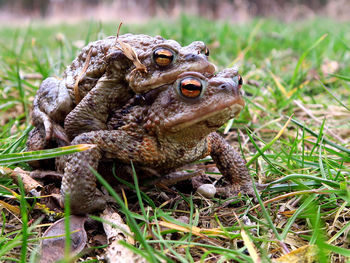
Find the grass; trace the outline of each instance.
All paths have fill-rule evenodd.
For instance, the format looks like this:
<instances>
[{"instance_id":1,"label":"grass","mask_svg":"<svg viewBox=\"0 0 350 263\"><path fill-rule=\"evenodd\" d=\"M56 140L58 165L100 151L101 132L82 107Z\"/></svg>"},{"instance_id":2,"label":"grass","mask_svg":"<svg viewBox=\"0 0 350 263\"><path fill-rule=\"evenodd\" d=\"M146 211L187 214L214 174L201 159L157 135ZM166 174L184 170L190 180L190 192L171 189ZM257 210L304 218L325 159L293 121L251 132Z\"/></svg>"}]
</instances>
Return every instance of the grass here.
<instances>
[{"instance_id":1,"label":"grass","mask_svg":"<svg viewBox=\"0 0 350 263\"><path fill-rule=\"evenodd\" d=\"M156 262L162 259L168 262L230 261L243 262L253 262L252 250L265 262L304 245L310 245L310 254L314 244L318 249L318 262L346 262L350 257L349 243L350 217L350 192L349 188L350 158L350 103L349 22L338 22L319 18L287 24L271 20L258 20L238 25L185 16L176 21L152 21L143 25L122 25L121 32L143 33L175 39L184 45L196 40L205 40L210 50L210 58L220 69L237 63L245 83L244 87L247 106L238 118L221 129L226 135L228 140L240 148L249 164L250 171L255 180L265 183L275 182L258 197L259 206L244 196L233 198L230 206L223 206L224 200L217 199L207 200L197 194L191 195L178 192L172 201L159 201L157 192L137 193L140 206L134 206L131 201L120 200L121 210L137 241L136 246L125 245L151 262ZM5 158L17 158L25 149L26 136L30 128L29 114L35 93L42 78L54 75L60 76L79 51L80 46L99 38L116 34L116 24L105 24L90 21L74 25L46 26L42 24L34 24L23 28L0 27L0 164L5 165ZM31 255L38 243L40 225L30 223L39 216L34 213L31 200L23 197L23 191L7 177L0 176L0 203L2 220L0 240L0 262L9 259L16 261L35 261ZM14 159L9 168L21 167L26 170L30 169L23 159ZM292 119L278 140L274 140L292 114ZM184 215L190 220L186 224L175 219ZM22 207L16 218L11 207ZM16 199L11 193L11 189L21 194L22 198ZM242 228L236 221L233 211L244 224ZM41 153L34 153L28 158L38 158ZM165 221L169 224L167 228L162 227ZM61 154L59 150L50 154Z\"/></svg>"}]
</instances>

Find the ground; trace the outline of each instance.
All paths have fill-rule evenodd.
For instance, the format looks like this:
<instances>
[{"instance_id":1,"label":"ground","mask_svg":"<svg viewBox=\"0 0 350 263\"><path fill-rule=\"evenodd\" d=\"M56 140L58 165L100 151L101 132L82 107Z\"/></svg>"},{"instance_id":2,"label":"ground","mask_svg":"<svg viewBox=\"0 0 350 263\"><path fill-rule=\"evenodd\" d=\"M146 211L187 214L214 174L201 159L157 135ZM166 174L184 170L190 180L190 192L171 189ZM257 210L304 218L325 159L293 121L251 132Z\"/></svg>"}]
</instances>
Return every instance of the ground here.
<instances>
[{"instance_id":1,"label":"ground","mask_svg":"<svg viewBox=\"0 0 350 263\"><path fill-rule=\"evenodd\" d=\"M138 204L136 195L131 192L126 194L128 210L123 210L122 214L134 234L137 244L134 249L153 263L162 258L170 262L228 261L237 262L253 262L254 250L264 262L306 245L303 256L307 255L319 262L344 262L350 257L348 233L350 229L349 191L350 135L350 45L349 22L340 22L319 18L285 24L275 20L253 20L241 25L184 16L175 21L151 21L143 25L122 25L121 33L143 33L175 39L184 45L196 40L205 41L210 49L210 59L221 68L237 64L245 82L244 86L246 107L236 120L229 122L219 130L227 139L241 151L256 182L265 183L275 182L271 187L261 193L257 202L243 195L229 200L207 199L196 193L181 191L182 187L149 190L142 197L143 206ZM30 112L33 98L41 80L49 76L60 75L75 56L80 48L90 41L109 35L116 35L117 23L102 24L92 21L72 25L64 24L47 26L39 24L16 28L8 26L0 28L0 165L13 169L17 166L29 171L30 167L14 153L25 151L25 140L30 127ZM2 214L0 244L0 261L29 261L45 227L36 221L44 213L40 210L33 209L33 199L22 191L22 198L10 198L21 192L18 186L6 176L0 176L0 207ZM205 168L212 181L216 181L220 176L210 159L195 165ZM101 249L95 249L83 257L92 259L101 253ZM163 222L171 222L168 228L161 227ZM184 228L177 227L185 220ZM47 215L41 222L49 222ZM39 155L32 155L28 157L34 159ZM234 215L238 216L240 225ZM90 235L98 236L99 232Z\"/></svg>"}]
</instances>

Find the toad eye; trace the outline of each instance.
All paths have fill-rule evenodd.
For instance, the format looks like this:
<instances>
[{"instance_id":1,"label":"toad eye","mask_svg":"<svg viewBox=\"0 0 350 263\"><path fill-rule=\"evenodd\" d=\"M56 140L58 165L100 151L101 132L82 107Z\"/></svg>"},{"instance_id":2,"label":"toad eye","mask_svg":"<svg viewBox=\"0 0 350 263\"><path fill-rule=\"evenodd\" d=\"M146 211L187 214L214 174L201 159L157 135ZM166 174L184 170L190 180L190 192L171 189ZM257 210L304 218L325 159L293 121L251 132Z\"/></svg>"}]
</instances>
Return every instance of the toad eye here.
<instances>
[{"instance_id":1,"label":"toad eye","mask_svg":"<svg viewBox=\"0 0 350 263\"><path fill-rule=\"evenodd\" d=\"M209 56L210 53L208 48L206 47L205 46L204 53L206 56Z\"/></svg>"},{"instance_id":2,"label":"toad eye","mask_svg":"<svg viewBox=\"0 0 350 263\"><path fill-rule=\"evenodd\" d=\"M243 84L243 79L240 74L238 77L238 84L240 89Z\"/></svg>"},{"instance_id":3,"label":"toad eye","mask_svg":"<svg viewBox=\"0 0 350 263\"><path fill-rule=\"evenodd\" d=\"M165 67L168 66L174 61L175 55L173 51L169 49L165 48L157 48L153 53L153 59L156 64L161 67Z\"/></svg>"},{"instance_id":4,"label":"toad eye","mask_svg":"<svg viewBox=\"0 0 350 263\"><path fill-rule=\"evenodd\" d=\"M191 77L188 77L183 79L179 82L178 87L179 92L182 96L186 98L193 99L197 98L201 96L204 90L203 84L202 83L199 79Z\"/></svg>"}]
</instances>

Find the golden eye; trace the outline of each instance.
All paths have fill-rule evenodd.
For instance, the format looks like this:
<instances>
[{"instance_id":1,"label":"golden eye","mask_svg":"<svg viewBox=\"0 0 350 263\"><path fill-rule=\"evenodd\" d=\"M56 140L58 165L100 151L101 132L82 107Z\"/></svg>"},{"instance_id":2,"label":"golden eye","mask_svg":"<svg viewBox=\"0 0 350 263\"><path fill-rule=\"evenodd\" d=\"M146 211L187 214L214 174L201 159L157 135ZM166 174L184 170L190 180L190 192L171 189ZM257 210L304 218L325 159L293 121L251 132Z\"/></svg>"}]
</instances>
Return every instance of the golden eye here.
<instances>
[{"instance_id":1,"label":"golden eye","mask_svg":"<svg viewBox=\"0 0 350 263\"><path fill-rule=\"evenodd\" d=\"M163 67L169 66L173 61L175 57L174 53L172 50L165 48L157 48L153 53L153 59L158 66Z\"/></svg>"},{"instance_id":2,"label":"golden eye","mask_svg":"<svg viewBox=\"0 0 350 263\"><path fill-rule=\"evenodd\" d=\"M196 98L200 96L202 92L203 88L202 82L196 78L188 77L189 78L185 78L179 82L179 90L182 95L187 98Z\"/></svg>"},{"instance_id":3,"label":"golden eye","mask_svg":"<svg viewBox=\"0 0 350 263\"><path fill-rule=\"evenodd\" d=\"M238 83L240 89L243 84L243 79L239 74L238 79Z\"/></svg>"},{"instance_id":4,"label":"golden eye","mask_svg":"<svg viewBox=\"0 0 350 263\"><path fill-rule=\"evenodd\" d=\"M204 54L207 56L209 56L210 53L208 48L206 47L205 46Z\"/></svg>"}]
</instances>

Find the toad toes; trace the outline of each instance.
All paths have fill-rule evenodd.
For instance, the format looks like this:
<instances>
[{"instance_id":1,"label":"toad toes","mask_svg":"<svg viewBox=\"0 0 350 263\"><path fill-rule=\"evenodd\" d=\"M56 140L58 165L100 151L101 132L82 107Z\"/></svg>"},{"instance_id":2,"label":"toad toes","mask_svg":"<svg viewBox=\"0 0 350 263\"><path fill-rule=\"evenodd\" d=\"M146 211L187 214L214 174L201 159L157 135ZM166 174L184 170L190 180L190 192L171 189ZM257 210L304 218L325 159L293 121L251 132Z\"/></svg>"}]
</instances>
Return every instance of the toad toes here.
<instances>
[{"instance_id":1,"label":"toad toes","mask_svg":"<svg viewBox=\"0 0 350 263\"><path fill-rule=\"evenodd\" d=\"M38 91L33 104L32 122L36 128L32 132L27 143L29 150L44 148L46 143L52 138L67 143L76 136L77 126L80 132L106 129L106 119L111 110L121 106L137 93L143 93L165 84L173 83L179 74L188 71L194 71L210 75L215 72L215 66L208 61L209 52L204 43L200 41L196 41L183 48L177 41L164 39L160 36L153 37L145 35L124 34L117 38L113 36L93 42L84 47L78 56L65 71L62 79L50 77L43 81ZM126 57L121 49L120 42L131 46L141 63L145 66L147 70L135 70L135 65ZM36 137L40 138L40 133L45 135L41 141ZM65 129L61 128L64 121Z\"/></svg>"},{"instance_id":2,"label":"toad toes","mask_svg":"<svg viewBox=\"0 0 350 263\"><path fill-rule=\"evenodd\" d=\"M137 96L122 108L117 110L111 115L107 125L110 130L93 131L79 135L73 140L72 144L88 143L95 144L95 148L59 159L58 166L65 170L61 190L62 195L69 194L72 214L84 214L103 209L105 202L102 198L96 196L96 180L89 167L97 169L102 160L112 159L122 165L129 166L131 160L136 167L138 176L145 176L152 170L161 175L165 175L174 171L182 166L210 155L223 175L231 183L233 192L253 193L251 180L244 162L238 153L215 131L227 121L236 116L245 105L240 93L242 81L236 70L230 68L224 70L214 77L208 79L200 73L192 72L181 74L174 84L163 86L144 95L146 99L141 102Z\"/></svg>"}]
</instances>

